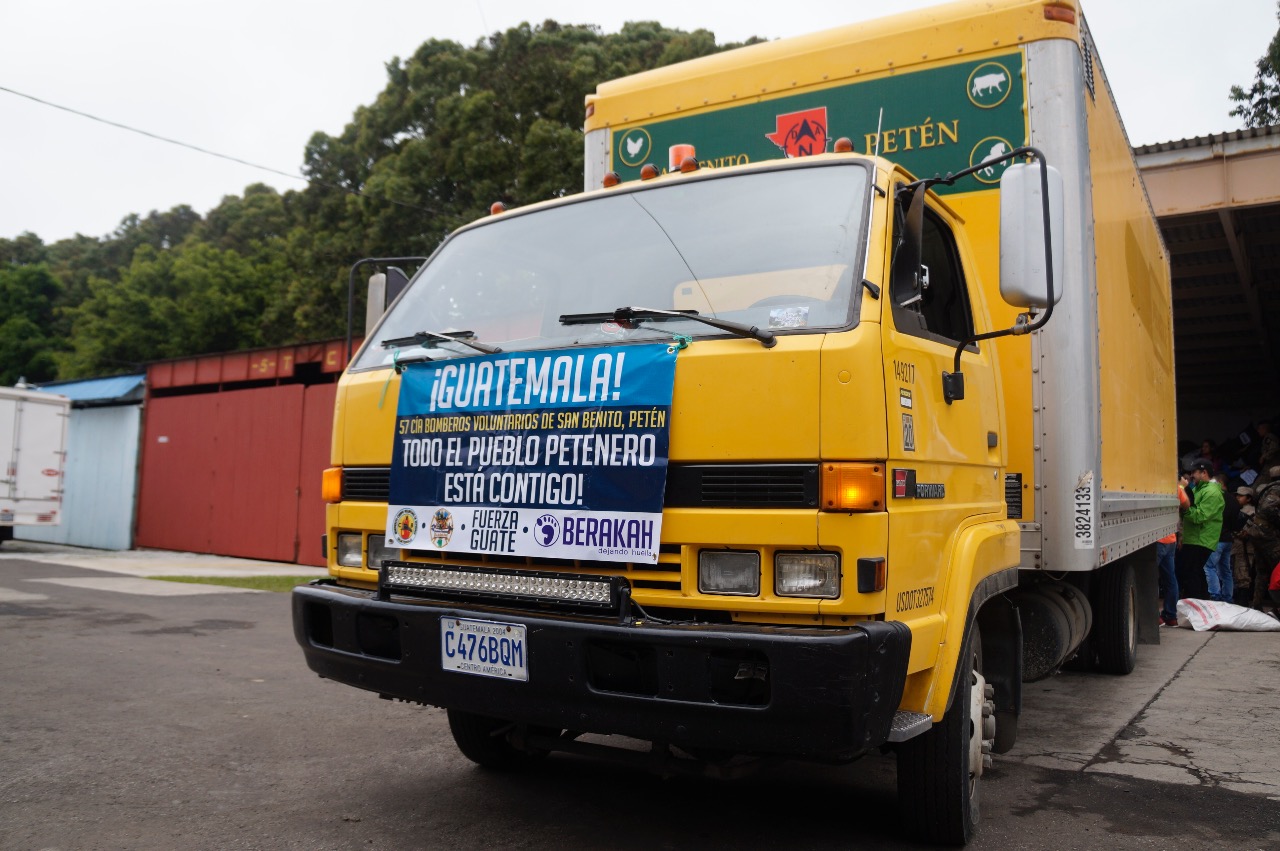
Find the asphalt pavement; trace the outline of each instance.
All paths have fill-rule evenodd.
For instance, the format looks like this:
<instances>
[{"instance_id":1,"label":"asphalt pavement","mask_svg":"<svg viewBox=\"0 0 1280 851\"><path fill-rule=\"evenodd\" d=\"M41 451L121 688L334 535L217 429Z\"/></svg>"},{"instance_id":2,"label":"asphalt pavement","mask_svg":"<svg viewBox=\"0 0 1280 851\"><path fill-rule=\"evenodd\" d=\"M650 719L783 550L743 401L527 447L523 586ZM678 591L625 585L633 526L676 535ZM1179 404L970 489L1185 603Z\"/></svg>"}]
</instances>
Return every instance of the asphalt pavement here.
<instances>
[{"instance_id":1,"label":"asphalt pavement","mask_svg":"<svg viewBox=\"0 0 1280 851\"><path fill-rule=\"evenodd\" d=\"M324 575L315 567L146 550L116 553L14 541L0 547L0 827L0 848L647 848L901 847L893 820L893 757L874 755L846 768L797 765L739 782L656 778L633 770L554 755L534 775L498 775L474 768L454 751L441 710L394 703L319 679L307 671L290 632L287 595L153 580L151 576ZM1067 672L1027 686L1019 742L984 779L984 819L973 848L1280 848L1280 633L1204 633L1164 628L1160 644L1139 647L1139 668L1127 678Z\"/></svg>"}]
</instances>

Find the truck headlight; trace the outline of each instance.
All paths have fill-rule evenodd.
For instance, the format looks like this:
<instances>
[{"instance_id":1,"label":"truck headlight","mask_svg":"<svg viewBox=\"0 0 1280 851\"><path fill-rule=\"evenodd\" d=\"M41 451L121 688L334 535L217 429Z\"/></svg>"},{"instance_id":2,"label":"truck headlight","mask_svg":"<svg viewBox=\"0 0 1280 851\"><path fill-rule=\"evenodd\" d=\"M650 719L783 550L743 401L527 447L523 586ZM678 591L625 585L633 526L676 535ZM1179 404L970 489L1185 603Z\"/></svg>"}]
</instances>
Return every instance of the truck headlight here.
<instances>
[{"instance_id":1,"label":"truck headlight","mask_svg":"<svg viewBox=\"0 0 1280 851\"><path fill-rule=\"evenodd\" d=\"M367 553L367 565L370 570L381 570L383 560L397 560L401 558L400 551L385 544L382 533L375 533L368 536Z\"/></svg>"},{"instance_id":2,"label":"truck headlight","mask_svg":"<svg viewBox=\"0 0 1280 851\"><path fill-rule=\"evenodd\" d=\"M699 553L699 593L751 596L759 596L760 574L760 555L755 552L741 552L704 550Z\"/></svg>"},{"instance_id":3,"label":"truck headlight","mask_svg":"<svg viewBox=\"0 0 1280 851\"><path fill-rule=\"evenodd\" d=\"M780 553L775 556L775 591L780 596L823 598L836 598L841 595L840 556L834 553Z\"/></svg>"},{"instance_id":4,"label":"truck headlight","mask_svg":"<svg viewBox=\"0 0 1280 851\"><path fill-rule=\"evenodd\" d=\"M362 537L361 533L340 533L337 540L337 563L341 566L358 568L363 566Z\"/></svg>"}]
</instances>

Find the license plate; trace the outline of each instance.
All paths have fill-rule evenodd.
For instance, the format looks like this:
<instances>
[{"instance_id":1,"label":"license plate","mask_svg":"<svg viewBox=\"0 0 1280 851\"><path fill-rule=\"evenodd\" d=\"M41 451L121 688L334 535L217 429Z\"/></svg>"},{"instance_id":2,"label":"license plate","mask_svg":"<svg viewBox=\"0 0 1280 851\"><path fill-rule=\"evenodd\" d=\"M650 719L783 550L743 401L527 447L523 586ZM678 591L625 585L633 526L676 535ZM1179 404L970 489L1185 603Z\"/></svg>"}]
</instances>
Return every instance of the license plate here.
<instances>
[{"instance_id":1,"label":"license plate","mask_svg":"<svg viewBox=\"0 0 1280 851\"><path fill-rule=\"evenodd\" d=\"M441 619L441 660L443 669L474 675L521 681L528 681L528 658L525 626L517 624L445 617Z\"/></svg>"}]
</instances>

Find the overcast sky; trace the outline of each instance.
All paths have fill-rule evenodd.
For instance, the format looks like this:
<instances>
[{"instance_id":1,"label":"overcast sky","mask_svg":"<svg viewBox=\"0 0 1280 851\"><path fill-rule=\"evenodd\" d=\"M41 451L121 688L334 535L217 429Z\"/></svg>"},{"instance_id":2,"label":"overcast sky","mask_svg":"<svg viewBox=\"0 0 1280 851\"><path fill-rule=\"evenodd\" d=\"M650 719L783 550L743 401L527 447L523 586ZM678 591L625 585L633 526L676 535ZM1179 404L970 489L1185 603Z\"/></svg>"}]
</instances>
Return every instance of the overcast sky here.
<instances>
[{"instance_id":1,"label":"overcast sky","mask_svg":"<svg viewBox=\"0 0 1280 851\"><path fill-rule=\"evenodd\" d=\"M933 0L863 0L727 3L650 0L637 4L559 0L389 0L284 2L280 0L0 0L0 87L290 173L297 173L307 139L317 130L338 134L358 105L370 103L385 84L384 64L393 56L407 57L427 38L453 39L469 47L484 35L528 20L591 23L613 33L627 20L656 20L673 29L711 29L719 42L795 35L934 4ZM305 184L106 126L0 91L0 238L32 230L48 243L78 233L105 236L127 215L187 204L203 213L250 183L263 181L285 191ZM1250 85L1258 59L1277 30L1276 0L1095 0L1084 7L1131 140L1136 145L1207 135L1241 127L1239 119L1228 117L1230 84Z\"/></svg>"}]
</instances>

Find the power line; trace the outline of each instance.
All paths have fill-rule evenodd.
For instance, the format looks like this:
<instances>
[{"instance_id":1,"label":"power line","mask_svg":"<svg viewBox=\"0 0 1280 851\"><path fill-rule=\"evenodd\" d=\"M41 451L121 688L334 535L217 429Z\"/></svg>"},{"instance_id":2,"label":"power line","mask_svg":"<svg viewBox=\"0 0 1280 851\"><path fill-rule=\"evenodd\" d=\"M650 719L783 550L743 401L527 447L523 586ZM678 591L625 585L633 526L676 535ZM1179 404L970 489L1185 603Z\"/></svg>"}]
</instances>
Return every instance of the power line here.
<instances>
[{"instance_id":1,"label":"power line","mask_svg":"<svg viewBox=\"0 0 1280 851\"><path fill-rule=\"evenodd\" d=\"M333 189L376 201L380 201L434 215L444 215L439 210L423 207L391 198L372 194L338 184L312 179L301 174L287 172L201 147L97 116L2 86L0 90L52 108L163 142L288 178Z\"/></svg>"}]
</instances>

